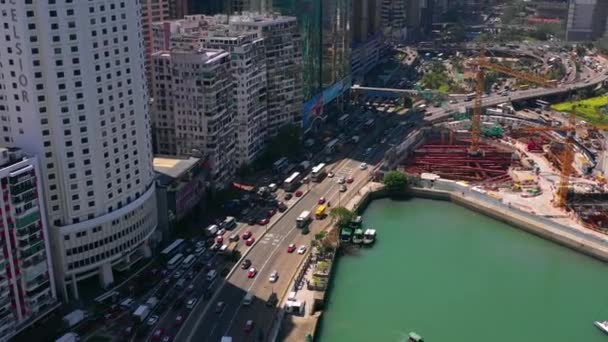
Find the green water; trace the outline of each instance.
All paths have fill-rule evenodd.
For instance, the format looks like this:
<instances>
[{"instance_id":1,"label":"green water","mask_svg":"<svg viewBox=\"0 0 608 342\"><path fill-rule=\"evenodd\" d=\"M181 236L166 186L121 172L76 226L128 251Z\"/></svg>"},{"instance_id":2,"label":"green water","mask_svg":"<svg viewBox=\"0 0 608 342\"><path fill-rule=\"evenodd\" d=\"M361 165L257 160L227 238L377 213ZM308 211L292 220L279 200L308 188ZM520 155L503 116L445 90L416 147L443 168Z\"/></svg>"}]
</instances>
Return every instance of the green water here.
<instances>
[{"instance_id":1,"label":"green water","mask_svg":"<svg viewBox=\"0 0 608 342\"><path fill-rule=\"evenodd\" d=\"M378 242L371 248L364 248L356 255L342 256L337 264L335 277L318 337L320 342L363 341L368 342L405 341L407 332L415 331L423 336L426 342L449 341L512 342L516 341L567 342L575 341L594 342L608 341L608 337L592 324L595 319L608 319L608 272L605 264L448 202L416 199L402 202L383 200L373 202L364 214L364 226L378 229Z\"/></svg>"}]
</instances>

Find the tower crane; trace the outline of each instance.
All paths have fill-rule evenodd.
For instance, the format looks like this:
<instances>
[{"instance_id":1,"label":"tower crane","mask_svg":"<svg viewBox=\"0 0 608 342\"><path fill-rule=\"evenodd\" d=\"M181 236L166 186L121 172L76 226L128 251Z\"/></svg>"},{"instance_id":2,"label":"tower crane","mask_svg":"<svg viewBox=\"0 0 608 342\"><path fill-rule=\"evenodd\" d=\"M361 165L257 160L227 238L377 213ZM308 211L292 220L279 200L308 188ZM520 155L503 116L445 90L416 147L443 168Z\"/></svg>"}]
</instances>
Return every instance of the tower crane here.
<instances>
[{"instance_id":1,"label":"tower crane","mask_svg":"<svg viewBox=\"0 0 608 342\"><path fill-rule=\"evenodd\" d=\"M568 119L568 123L566 126L552 127L531 127L519 129L517 131L532 132L566 132L567 134L564 145L564 149L562 154L560 157L561 166L560 179L554 203L557 207L565 208L567 200L570 178L573 173L574 149L574 134L577 129L585 129L608 130L608 125L592 125L588 124L576 126L576 108L573 106Z\"/></svg>"},{"instance_id":2,"label":"tower crane","mask_svg":"<svg viewBox=\"0 0 608 342\"><path fill-rule=\"evenodd\" d=\"M518 79L525 80L548 88L552 88L556 87L556 82L539 76L524 72L515 70L498 64L493 63L487 60L485 56L485 50L482 49L477 60L477 64L478 68L476 76L476 93L474 105L474 110L472 118L471 140L471 144L469 152L472 155L476 155L480 153L479 146L480 139L482 134L481 129L482 96L485 90L485 77L484 68L514 77Z\"/></svg>"}]
</instances>

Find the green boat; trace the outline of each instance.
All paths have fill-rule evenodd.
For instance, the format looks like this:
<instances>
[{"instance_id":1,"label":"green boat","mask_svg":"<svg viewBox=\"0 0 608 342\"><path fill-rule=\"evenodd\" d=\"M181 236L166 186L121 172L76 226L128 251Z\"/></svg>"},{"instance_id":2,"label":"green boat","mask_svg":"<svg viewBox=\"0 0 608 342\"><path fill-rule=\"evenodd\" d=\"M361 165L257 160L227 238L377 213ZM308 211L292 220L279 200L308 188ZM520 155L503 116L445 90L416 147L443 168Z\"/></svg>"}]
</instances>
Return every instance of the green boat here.
<instances>
[{"instance_id":1,"label":"green boat","mask_svg":"<svg viewBox=\"0 0 608 342\"><path fill-rule=\"evenodd\" d=\"M351 228L342 228L340 236L340 239L342 243L350 243L352 238L353 232Z\"/></svg>"},{"instance_id":2,"label":"green boat","mask_svg":"<svg viewBox=\"0 0 608 342\"><path fill-rule=\"evenodd\" d=\"M357 229L355 229L352 239L353 243L356 244L361 244L363 241L364 236L364 232L363 229L359 228Z\"/></svg>"}]
</instances>

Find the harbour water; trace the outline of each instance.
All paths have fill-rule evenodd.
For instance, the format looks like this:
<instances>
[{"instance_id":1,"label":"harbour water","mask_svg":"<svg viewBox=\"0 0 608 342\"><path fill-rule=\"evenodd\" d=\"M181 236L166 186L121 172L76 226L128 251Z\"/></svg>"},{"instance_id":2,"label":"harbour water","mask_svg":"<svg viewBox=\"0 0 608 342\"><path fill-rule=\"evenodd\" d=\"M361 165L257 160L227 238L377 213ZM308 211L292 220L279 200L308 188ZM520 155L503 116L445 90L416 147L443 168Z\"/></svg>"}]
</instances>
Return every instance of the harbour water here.
<instances>
[{"instance_id":1,"label":"harbour water","mask_svg":"<svg viewBox=\"0 0 608 342\"><path fill-rule=\"evenodd\" d=\"M340 257L335 270L333 284L318 336L320 342L380 342L405 341L408 332L415 331L424 337L426 342L509 342L518 341L567 342L576 341L595 342L608 341L608 337L593 325L593 320L608 319L608 265L502 223L448 202L421 199L394 201L388 200L373 201L364 214L364 227L378 229L378 242L371 248L363 248L354 253Z\"/></svg>"}]
</instances>

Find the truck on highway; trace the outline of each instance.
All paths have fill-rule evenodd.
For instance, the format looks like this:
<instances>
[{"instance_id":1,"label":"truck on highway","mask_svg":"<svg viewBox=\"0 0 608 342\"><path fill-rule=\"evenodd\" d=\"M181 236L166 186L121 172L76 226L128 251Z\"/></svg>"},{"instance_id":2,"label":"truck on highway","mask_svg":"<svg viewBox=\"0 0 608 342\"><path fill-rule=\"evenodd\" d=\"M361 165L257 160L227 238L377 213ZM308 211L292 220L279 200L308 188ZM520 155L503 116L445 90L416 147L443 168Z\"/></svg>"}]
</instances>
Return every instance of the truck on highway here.
<instances>
[{"instance_id":1,"label":"truck on highway","mask_svg":"<svg viewBox=\"0 0 608 342\"><path fill-rule=\"evenodd\" d=\"M86 311L80 310L74 310L68 314L63 317L63 320L69 329L70 328L80 323L88 317L88 315Z\"/></svg>"},{"instance_id":2,"label":"truck on highway","mask_svg":"<svg viewBox=\"0 0 608 342\"><path fill-rule=\"evenodd\" d=\"M310 219L310 212L308 211L303 211L298 217L296 220L296 223L298 228L302 228L306 226L309 223Z\"/></svg>"},{"instance_id":3,"label":"truck on highway","mask_svg":"<svg viewBox=\"0 0 608 342\"><path fill-rule=\"evenodd\" d=\"M134 312L133 314L134 318L135 318L141 322L144 322L150 313L151 310L150 309L147 305L140 305Z\"/></svg>"}]
</instances>

